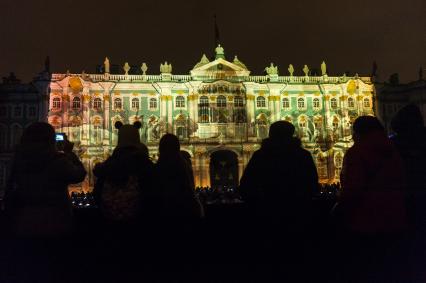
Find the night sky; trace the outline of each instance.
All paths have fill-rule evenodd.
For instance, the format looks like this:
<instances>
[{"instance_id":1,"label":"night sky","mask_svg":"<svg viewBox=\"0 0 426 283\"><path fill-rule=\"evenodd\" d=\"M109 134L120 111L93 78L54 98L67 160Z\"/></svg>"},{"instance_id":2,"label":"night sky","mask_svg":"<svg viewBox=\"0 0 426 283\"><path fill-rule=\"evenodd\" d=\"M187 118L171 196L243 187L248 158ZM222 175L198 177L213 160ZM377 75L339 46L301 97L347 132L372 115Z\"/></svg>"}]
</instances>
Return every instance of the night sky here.
<instances>
[{"instance_id":1,"label":"night sky","mask_svg":"<svg viewBox=\"0 0 426 283\"><path fill-rule=\"evenodd\" d=\"M64 0L0 0L0 77L14 70L18 77L27 81L43 68L44 57L49 54L52 72L65 72L68 68L71 72L80 73L84 70L88 73L94 72L96 65L102 63L106 55L113 64L123 65L125 61L139 65L145 61L149 67L147 74L159 74L159 63L166 61L173 63L173 74L188 74L204 52L210 58L214 53L214 31L213 14L217 14L221 42L228 60L232 60L235 54L244 62L254 75L262 75L264 68L272 62L278 65L281 75L287 75L288 64L293 63L297 75L301 75L304 63L311 68L319 68L322 60L326 60L329 75L340 75L346 71L368 76L371 72L373 60L377 60L379 80L387 80L391 73L398 72L402 82L417 80L420 66L426 67L426 1L418 0L306 1L302 0L286 1L271 0L265 1L206 1L198 0L182 1L160 0L154 1L106 0L102 1Z\"/></svg>"}]
</instances>

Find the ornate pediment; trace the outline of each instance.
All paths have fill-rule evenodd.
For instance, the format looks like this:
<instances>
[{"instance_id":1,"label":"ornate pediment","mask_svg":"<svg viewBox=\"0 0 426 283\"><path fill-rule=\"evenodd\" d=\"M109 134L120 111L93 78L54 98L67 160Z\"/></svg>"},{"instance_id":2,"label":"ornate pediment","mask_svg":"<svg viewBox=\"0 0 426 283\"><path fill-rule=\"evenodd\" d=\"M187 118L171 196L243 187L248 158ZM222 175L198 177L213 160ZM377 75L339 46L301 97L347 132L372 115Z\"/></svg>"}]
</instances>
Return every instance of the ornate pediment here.
<instances>
[{"instance_id":1,"label":"ornate pediment","mask_svg":"<svg viewBox=\"0 0 426 283\"><path fill-rule=\"evenodd\" d=\"M232 63L222 58L218 58L218 59L200 66L196 66L191 72L191 76L196 78L200 77L223 78L230 77L249 76L250 72L243 64L238 64Z\"/></svg>"}]
</instances>

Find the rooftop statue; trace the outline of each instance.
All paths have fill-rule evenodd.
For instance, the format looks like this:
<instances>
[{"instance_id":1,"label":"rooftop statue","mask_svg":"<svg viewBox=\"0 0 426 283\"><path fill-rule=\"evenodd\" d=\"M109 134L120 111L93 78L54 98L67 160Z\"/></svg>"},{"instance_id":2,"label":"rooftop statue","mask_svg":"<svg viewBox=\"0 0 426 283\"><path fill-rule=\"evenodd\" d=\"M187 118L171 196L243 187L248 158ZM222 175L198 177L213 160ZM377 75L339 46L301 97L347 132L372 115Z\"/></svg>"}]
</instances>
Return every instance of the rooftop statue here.
<instances>
[{"instance_id":1,"label":"rooftop statue","mask_svg":"<svg viewBox=\"0 0 426 283\"><path fill-rule=\"evenodd\" d=\"M142 62L141 69L142 73L143 71L143 75L146 75L146 73L148 69L148 68L145 62L143 64Z\"/></svg>"},{"instance_id":2,"label":"rooftop statue","mask_svg":"<svg viewBox=\"0 0 426 283\"><path fill-rule=\"evenodd\" d=\"M110 62L108 58L109 57L105 57L104 66L104 73L110 73Z\"/></svg>"},{"instance_id":3,"label":"rooftop statue","mask_svg":"<svg viewBox=\"0 0 426 283\"><path fill-rule=\"evenodd\" d=\"M234 64L238 65L243 68L246 69L247 69L246 65L238 59L237 55L235 55L233 62Z\"/></svg>"},{"instance_id":4,"label":"rooftop statue","mask_svg":"<svg viewBox=\"0 0 426 283\"><path fill-rule=\"evenodd\" d=\"M306 77L307 76L309 75L309 69L307 65L305 63L303 70L303 71Z\"/></svg>"},{"instance_id":5,"label":"rooftop statue","mask_svg":"<svg viewBox=\"0 0 426 283\"><path fill-rule=\"evenodd\" d=\"M167 60L164 64L160 64L160 72L163 73L172 73L172 66L171 64L167 64Z\"/></svg>"},{"instance_id":6,"label":"rooftop statue","mask_svg":"<svg viewBox=\"0 0 426 283\"><path fill-rule=\"evenodd\" d=\"M271 63L270 66L265 68L266 73L269 75L278 75L278 68L276 65L275 67L273 63Z\"/></svg>"},{"instance_id":7,"label":"rooftop statue","mask_svg":"<svg viewBox=\"0 0 426 283\"><path fill-rule=\"evenodd\" d=\"M224 49L219 43L215 50L216 55L215 59L222 58L226 57L224 55Z\"/></svg>"},{"instance_id":8,"label":"rooftop statue","mask_svg":"<svg viewBox=\"0 0 426 283\"><path fill-rule=\"evenodd\" d=\"M294 69L294 68L292 64L289 64L288 70L291 77L292 75L293 77Z\"/></svg>"},{"instance_id":9,"label":"rooftop statue","mask_svg":"<svg viewBox=\"0 0 426 283\"><path fill-rule=\"evenodd\" d=\"M200 67L210 62L206 55L204 54L203 53L201 60L193 67L196 68Z\"/></svg>"},{"instance_id":10,"label":"rooftop statue","mask_svg":"<svg viewBox=\"0 0 426 283\"><path fill-rule=\"evenodd\" d=\"M131 68L129 64L128 63L127 61L123 67L124 72L125 70L125 75L128 75L128 71L129 72Z\"/></svg>"},{"instance_id":11,"label":"rooftop statue","mask_svg":"<svg viewBox=\"0 0 426 283\"><path fill-rule=\"evenodd\" d=\"M327 75L326 68L326 63L323 61L321 65L321 71L323 76L326 75Z\"/></svg>"}]
</instances>

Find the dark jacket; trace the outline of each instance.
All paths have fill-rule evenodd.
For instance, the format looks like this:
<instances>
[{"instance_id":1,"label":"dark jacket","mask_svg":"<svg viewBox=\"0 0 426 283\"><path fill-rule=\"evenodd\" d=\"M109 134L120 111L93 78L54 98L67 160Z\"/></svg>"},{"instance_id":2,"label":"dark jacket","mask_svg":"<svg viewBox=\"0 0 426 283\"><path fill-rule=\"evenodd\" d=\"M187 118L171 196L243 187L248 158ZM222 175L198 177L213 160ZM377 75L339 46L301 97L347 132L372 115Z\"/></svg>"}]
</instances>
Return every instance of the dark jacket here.
<instances>
[{"instance_id":1,"label":"dark jacket","mask_svg":"<svg viewBox=\"0 0 426 283\"><path fill-rule=\"evenodd\" d=\"M256 209L258 214L265 214L265 216L297 216L306 212L310 204L312 193L318 188L318 177L315 165L310 153L301 147L301 141L295 138L279 140L275 140L268 138L263 141L260 149L254 153L247 166L240 181L240 191L243 198L251 207Z\"/></svg>"},{"instance_id":2,"label":"dark jacket","mask_svg":"<svg viewBox=\"0 0 426 283\"><path fill-rule=\"evenodd\" d=\"M72 208L69 198L68 185L74 183L82 182L86 176L86 172L83 165L74 153L61 153L50 150L45 150L37 151L33 149L22 149L18 148L15 158L12 170L9 189L7 194L12 223L12 230L19 236L26 236L30 237L39 236L56 236L68 234L71 230L72 216Z\"/></svg>"}]
</instances>

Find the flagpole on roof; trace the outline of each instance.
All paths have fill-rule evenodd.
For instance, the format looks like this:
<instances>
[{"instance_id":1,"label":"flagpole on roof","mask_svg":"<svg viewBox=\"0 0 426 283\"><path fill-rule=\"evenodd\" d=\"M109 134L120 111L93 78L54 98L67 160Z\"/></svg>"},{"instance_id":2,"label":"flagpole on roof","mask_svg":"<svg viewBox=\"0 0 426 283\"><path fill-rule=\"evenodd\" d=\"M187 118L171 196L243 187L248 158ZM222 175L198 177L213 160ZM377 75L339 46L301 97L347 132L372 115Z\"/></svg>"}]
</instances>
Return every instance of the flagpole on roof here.
<instances>
[{"instance_id":1,"label":"flagpole on roof","mask_svg":"<svg viewBox=\"0 0 426 283\"><path fill-rule=\"evenodd\" d=\"M215 12L214 17L214 30L215 34L214 32L215 38L215 44L214 48L216 48L220 43L220 38L219 29L217 23L217 17Z\"/></svg>"}]
</instances>

